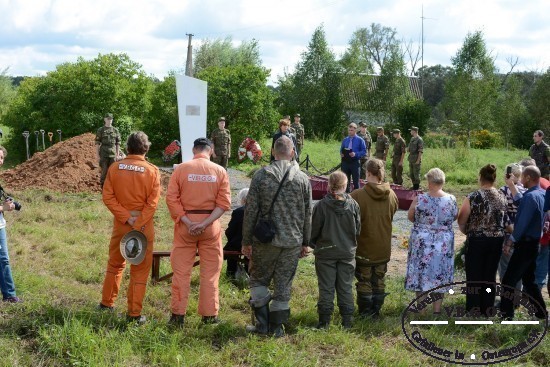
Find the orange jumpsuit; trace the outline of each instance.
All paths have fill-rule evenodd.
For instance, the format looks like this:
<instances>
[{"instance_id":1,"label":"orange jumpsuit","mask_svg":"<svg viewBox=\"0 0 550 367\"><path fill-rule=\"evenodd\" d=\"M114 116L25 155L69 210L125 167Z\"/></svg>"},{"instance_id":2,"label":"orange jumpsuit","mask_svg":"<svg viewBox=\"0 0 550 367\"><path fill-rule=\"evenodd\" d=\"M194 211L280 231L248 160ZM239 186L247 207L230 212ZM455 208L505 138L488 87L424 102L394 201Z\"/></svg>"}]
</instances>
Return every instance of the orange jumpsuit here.
<instances>
[{"instance_id":1,"label":"orange jumpsuit","mask_svg":"<svg viewBox=\"0 0 550 367\"><path fill-rule=\"evenodd\" d=\"M225 211L230 209L231 199L228 175L224 168L210 161L208 154L200 153L194 156L193 160L183 163L176 168L171 177L167 191L166 200L171 216L175 222L173 247L170 257L173 271L171 309L173 314L186 315L190 290L190 280L197 250L200 258L200 283L198 313L203 316L217 316L219 308L218 284L223 260L223 253L220 222L216 220L197 236L190 235L186 224L180 221L182 217L186 216L193 222L200 222L209 217L208 212L218 207ZM206 213L189 213L197 210L207 211Z\"/></svg>"},{"instance_id":2,"label":"orange jumpsuit","mask_svg":"<svg viewBox=\"0 0 550 367\"><path fill-rule=\"evenodd\" d=\"M143 155L129 155L124 159L114 163L109 168L103 189L103 201L114 216L112 234L109 247L109 258L103 287L101 304L112 308L118 294L121 280L125 266L125 261L120 252L120 242L123 236L132 229L140 230L145 234L148 244L145 259L138 265L130 265L130 281L127 294L128 310L128 316L140 316L148 278L152 262L153 245L155 236L153 218L160 195L160 176L158 168L146 161ZM138 217L133 226L126 222L133 216Z\"/></svg>"}]
</instances>

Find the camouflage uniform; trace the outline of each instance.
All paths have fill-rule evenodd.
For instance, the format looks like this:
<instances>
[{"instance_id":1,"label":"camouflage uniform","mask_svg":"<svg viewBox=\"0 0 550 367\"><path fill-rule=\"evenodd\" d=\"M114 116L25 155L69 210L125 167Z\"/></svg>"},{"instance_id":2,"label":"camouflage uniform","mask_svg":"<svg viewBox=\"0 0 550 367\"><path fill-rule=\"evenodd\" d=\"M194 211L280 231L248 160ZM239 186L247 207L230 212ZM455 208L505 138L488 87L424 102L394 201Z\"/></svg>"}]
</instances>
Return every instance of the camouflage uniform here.
<instances>
[{"instance_id":1,"label":"camouflage uniform","mask_svg":"<svg viewBox=\"0 0 550 367\"><path fill-rule=\"evenodd\" d=\"M403 166L398 164L400 163L402 154L406 151L406 144L405 140L401 137L395 140L392 158L392 164L391 173L393 182L398 185L402 185L403 181L402 175L403 171Z\"/></svg>"},{"instance_id":2,"label":"camouflage uniform","mask_svg":"<svg viewBox=\"0 0 550 367\"><path fill-rule=\"evenodd\" d=\"M115 161L116 155L116 145L120 146L121 136L117 128L113 126L108 127L102 126L97 130L95 139L96 145L100 145L99 156L100 160L99 163L101 171L100 182L102 188L105 181L109 166Z\"/></svg>"},{"instance_id":3,"label":"camouflage uniform","mask_svg":"<svg viewBox=\"0 0 550 367\"><path fill-rule=\"evenodd\" d=\"M362 158L360 160L361 169L360 178L362 179L366 179L366 166L365 168L366 163L370 157L370 150L372 142L372 139L370 134L367 130L363 135L361 131L359 131L355 134L360 137L365 141L366 149L366 155Z\"/></svg>"},{"instance_id":4,"label":"camouflage uniform","mask_svg":"<svg viewBox=\"0 0 550 367\"><path fill-rule=\"evenodd\" d=\"M274 162L256 172L252 178L245 208L245 213L243 223L243 246L252 245L252 250L250 272L250 304L256 309L269 306L270 299L269 323L281 324L287 321L290 314L289 302L292 283L296 270L300 253L302 246L308 246L310 238L312 204L310 183L306 175L302 172L297 165L286 160L274 161ZM270 217L276 228L276 234L271 243L262 244L253 235L253 231L260 216L264 218ZM290 166L290 170L269 217L268 213L272 200L285 173ZM269 285L273 280L273 295L269 291Z\"/></svg>"},{"instance_id":5,"label":"camouflage uniform","mask_svg":"<svg viewBox=\"0 0 550 367\"><path fill-rule=\"evenodd\" d=\"M547 179L549 178L550 171L549 167L550 155L550 146L543 141L541 141L540 144L534 144L530 147L529 152L530 157L535 160L537 166L540 170L541 176Z\"/></svg>"},{"instance_id":6,"label":"camouflage uniform","mask_svg":"<svg viewBox=\"0 0 550 367\"><path fill-rule=\"evenodd\" d=\"M388 151L390 143L389 138L385 135L381 136L383 137L377 137L375 149L376 149L375 156L378 159L384 160L385 162L386 158L385 154Z\"/></svg>"},{"instance_id":7,"label":"camouflage uniform","mask_svg":"<svg viewBox=\"0 0 550 367\"><path fill-rule=\"evenodd\" d=\"M300 156L304 143L304 136L305 134L303 125L301 123L297 123L293 122L290 127L291 133L295 135L296 141L296 158L299 163Z\"/></svg>"},{"instance_id":8,"label":"camouflage uniform","mask_svg":"<svg viewBox=\"0 0 550 367\"><path fill-rule=\"evenodd\" d=\"M216 157L212 159L214 163L218 164L227 169L228 159L230 155L231 143L231 136L229 130L225 129L217 129L212 132L211 136L211 140L214 146L214 152L216 155Z\"/></svg>"},{"instance_id":9,"label":"camouflage uniform","mask_svg":"<svg viewBox=\"0 0 550 367\"><path fill-rule=\"evenodd\" d=\"M423 152L423 139L419 136L413 138L411 138L408 149L409 153L408 161L409 161L410 175L413 185L417 190L420 183L420 178L421 162L416 164L419 154Z\"/></svg>"}]
</instances>

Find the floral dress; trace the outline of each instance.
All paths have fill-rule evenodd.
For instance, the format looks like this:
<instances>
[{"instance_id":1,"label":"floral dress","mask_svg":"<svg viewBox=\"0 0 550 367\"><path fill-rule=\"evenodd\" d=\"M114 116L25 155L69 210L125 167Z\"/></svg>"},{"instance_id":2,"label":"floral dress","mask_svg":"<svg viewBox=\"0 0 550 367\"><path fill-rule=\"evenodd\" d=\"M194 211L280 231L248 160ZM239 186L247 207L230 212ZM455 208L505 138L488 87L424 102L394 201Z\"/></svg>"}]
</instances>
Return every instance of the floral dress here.
<instances>
[{"instance_id":1,"label":"floral dress","mask_svg":"<svg viewBox=\"0 0 550 367\"><path fill-rule=\"evenodd\" d=\"M453 282L454 270L454 235L452 224L457 214L458 210L456 199L452 194L441 197L433 197L426 194L418 195L413 228L410 235L405 289L413 291L426 291L439 286ZM438 292L446 291L442 288Z\"/></svg>"}]
</instances>

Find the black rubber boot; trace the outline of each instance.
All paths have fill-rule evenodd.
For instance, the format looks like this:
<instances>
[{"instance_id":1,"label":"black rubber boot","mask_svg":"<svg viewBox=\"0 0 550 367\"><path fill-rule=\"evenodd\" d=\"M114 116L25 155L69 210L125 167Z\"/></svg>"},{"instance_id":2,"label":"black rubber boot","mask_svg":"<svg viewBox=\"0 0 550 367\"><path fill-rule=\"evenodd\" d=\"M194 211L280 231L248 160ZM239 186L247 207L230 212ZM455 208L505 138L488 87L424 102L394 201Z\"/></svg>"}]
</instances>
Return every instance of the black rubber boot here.
<instances>
[{"instance_id":1,"label":"black rubber boot","mask_svg":"<svg viewBox=\"0 0 550 367\"><path fill-rule=\"evenodd\" d=\"M174 314L172 313L170 318L168 322L169 325L174 327L181 328L184 326L185 315L180 315Z\"/></svg>"},{"instance_id":2,"label":"black rubber boot","mask_svg":"<svg viewBox=\"0 0 550 367\"><path fill-rule=\"evenodd\" d=\"M380 316L380 311L384 303L384 301L385 297L390 293L384 293L380 294L375 294L372 296L373 306L373 317L376 318Z\"/></svg>"},{"instance_id":3,"label":"black rubber boot","mask_svg":"<svg viewBox=\"0 0 550 367\"><path fill-rule=\"evenodd\" d=\"M325 329L325 330L329 328L331 320L331 314L319 314L319 321L316 327L318 329Z\"/></svg>"},{"instance_id":4,"label":"black rubber boot","mask_svg":"<svg viewBox=\"0 0 550 367\"><path fill-rule=\"evenodd\" d=\"M413 190L419 190L419 184L413 184Z\"/></svg>"},{"instance_id":5,"label":"black rubber boot","mask_svg":"<svg viewBox=\"0 0 550 367\"><path fill-rule=\"evenodd\" d=\"M249 332L265 335L269 333L269 303L261 307L252 307L256 321L254 326L250 327L247 326L246 330Z\"/></svg>"},{"instance_id":6,"label":"black rubber boot","mask_svg":"<svg viewBox=\"0 0 550 367\"><path fill-rule=\"evenodd\" d=\"M274 337L278 338L284 336L285 334L284 328L283 324L288 321L290 314L290 309L285 310L270 311L269 316L269 325L270 325L269 329L270 333L272 333Z\"/></svg>"},{"instance_id":7,"label":"black rubber boot","mask_svg":"<svg viewBox=\"0 0 550 367\"><path fill-rule=\"evenodd\" d=\"M365 318L372 316L374 314L373 307L373 296L370 294L362 293L358 293L357 296L357 301L359 316Z\"/></svg>"},{"instance_id":8,"label":"black rubber boot","mask_svg":"<svg viewBox=\"0 0 550 367\"><path fill-rule=\"evenodd\" d=\"M342 319L342 325L344 329L351 329L353 325L353 315L341 315Z\"/></svg>"}]
</instances>

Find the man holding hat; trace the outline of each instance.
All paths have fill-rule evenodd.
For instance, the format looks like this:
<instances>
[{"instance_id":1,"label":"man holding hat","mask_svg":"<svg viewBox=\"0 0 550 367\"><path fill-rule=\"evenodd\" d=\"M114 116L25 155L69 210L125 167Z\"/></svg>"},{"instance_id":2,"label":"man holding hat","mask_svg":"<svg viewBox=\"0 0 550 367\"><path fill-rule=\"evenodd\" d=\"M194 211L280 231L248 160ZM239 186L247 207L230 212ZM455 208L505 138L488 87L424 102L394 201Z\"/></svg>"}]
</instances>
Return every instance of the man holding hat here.
<instances>
[{"instance_id":1,"label":"man holding hat","mask_svg":"<svg viewBox=\"0 0 550 367\"><path fill-rule=\"evenodd\" d=\"M405 140L401 137L399 129L394 129L392 132L395 140L392 158L392 163L391 172L393 183L399 185L403 185L402 171L403 173L403 163L406 150L406 144Z\"/></svg>"},{"instance_id":2,"label":"man holding hat","mask_svg":"<svg viewBox=\"0 0 550 367\"><path fill-rule=\"evenodd\" d=\"M362 179L366 179L366 174L365 165L370 156L370 151L372 139L370 133L366 130L367 125L365 122L361 121L359 124L360 131L358 133L357 131L357 136L361 137L364 141L366 146L366 152L365 156L360 159L361 169L360 178Z\"/></svg>"},{"instance_id":3,"label":"man holding hat","mask_svg":"<svg viewBox=\"0 0 550 367\"><path fill-rule=\"evenodd\" d=\"M420 186L420 177L421 163L423 151L423 140L418 134L418 127L412 126L410 129L412 137L408 147L409 155L408 159L409 161L410 176L413 184L413 190L418 190Z\"/></svg>"},{"instance_id":4,"label":"man holding hat","mask_svg":"<svg viewBox=\"0 0 550 367\"><path fill-rule=\"evenodd\" d=\"M212 150L210 139L200 137L194 141L193 160L178 165L170 178L166 196L166 200L170 214L175 223L173 245L170 259L173 270L170 325L183 326L189 300L191 275L197 252L200 258L200 282L198 312L205 324L218 323L219 299L219 279L223 261L222 236L221 227L219 219L223 213L231 208L231 200L229 180L227 172L223 167L210 161Z\"/></svg>"},{"instance_id":5,"label":"man holding hat","mask_svg":"<svg viewBox=\"0 0 550 367\"><path fill-rule=\"evenodd\" d=\"M295 134L296 144L296 159L299 163L300 161L300 156L304 143L304 136L305 134L303 125L300 122L301 117L298 113L294 115L294 121L291 125L291 133Z\"/></svg>"},{"instance_id":6,"label":"man holding hat","mask_svg":"<svg viewBox=\"0 0 550 367\"><path fill-rule=\"evenodd\" d=\"M384 128L382 127L377 127L377 137L375 149L375 156L376 158L381 160L386 161L387 155L389 148L390 143L389 139L384 133Z\"/></svg>"},{"instance_id":7,"label":"man holding hat","mask_svg":"<svg viewBox=\"0 0 550 367\"><path fill-rule=\"evenodd\" d=\"M120 146L121 136L117 128L112 126L113 116L112 112L104 115L104 125L97 130L95 140L97 147L97 157L101 171L100 182L101 187L103 187L109 166L118 159L120 152Z\"/></svg>"},{"instance_id":8,"label":"man holding hat","mask_svg":"<svg viewBox=\"0 0 550 367\"><path fill-rule=\"evenodd\" d=\"M231 150L231 136L229 130L225 129L225 117L220 117L218 121L218 129L216 129L212 132L211 137L213 153L212 156L214 163L216 163L227 169L228 159L230 158Z\"/></svg>"},{"instance_id":9,"label":"man holding hat","mask_svg":"<svg viewBox=\"0 0 550 367\"><path fill-rule=\"evenodd\" d=\"M143 298L145 294L147 282L152 263L153 245L155 235L153 218L160 195L160 173L156 166L146 161L145 156L149 149L150 143L146 134L140 131L133 133L128 137L127 144L128 156L110 167L107 174L103 190L103 201L114 216L113 227L109 248L109 258L102 291L102 299L98 309L112 309L119 292L120 284L126 263L125 258L121 253L121 241L126 234L133 230L140 231L142 245L146 242L146 249L137 247L138 253L133 254L136 260L144 259L140 262L128 259L131 264L130 271L130 280L127 294L128 310L127 317L129 321L145 322L145 317L141 315ZM128 245L137 244L129 241ZM139 251L145 251L145 256Z\"/></svg>"}]
</instances>

